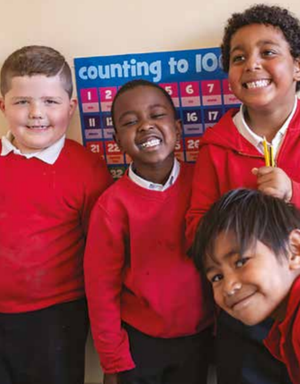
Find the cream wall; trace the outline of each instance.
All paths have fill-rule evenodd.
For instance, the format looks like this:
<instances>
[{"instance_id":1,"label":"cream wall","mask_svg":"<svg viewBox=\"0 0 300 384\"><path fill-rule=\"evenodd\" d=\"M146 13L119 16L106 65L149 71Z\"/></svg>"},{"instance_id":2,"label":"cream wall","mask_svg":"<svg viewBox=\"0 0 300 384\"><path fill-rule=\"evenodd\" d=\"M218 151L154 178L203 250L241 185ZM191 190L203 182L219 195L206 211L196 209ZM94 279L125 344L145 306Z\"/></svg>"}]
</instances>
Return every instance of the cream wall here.
<instances>
[{"instance_id":1,"label":"cream wall","mask_svg":"<svg viewBox=\"0 0 300 384\"><path fill-rule=\"evenodd\" d=\"M8 54L22 46L32 44L39 44L50 45L62 52L73 66L72 58L77 57L104 55L189 49L218 46L221 38L224 23L233 11L240 11L254 3L247 0L207 0L202 2L198 0L147 0L80 0L0 0L1 19L0 36L0 67ZM97 357L89 342L87 361L87 382L99 383L100 374ZM70 128L69 136L81 142L79 115L77 111ZM288 8L300 18L300 6L298 0L285 0L278 4ZM4 119L0 116L0 135L4 134L6 130ZM267 4L276 4L271 1L263 1Z\"/></svg>"}]
</instances>

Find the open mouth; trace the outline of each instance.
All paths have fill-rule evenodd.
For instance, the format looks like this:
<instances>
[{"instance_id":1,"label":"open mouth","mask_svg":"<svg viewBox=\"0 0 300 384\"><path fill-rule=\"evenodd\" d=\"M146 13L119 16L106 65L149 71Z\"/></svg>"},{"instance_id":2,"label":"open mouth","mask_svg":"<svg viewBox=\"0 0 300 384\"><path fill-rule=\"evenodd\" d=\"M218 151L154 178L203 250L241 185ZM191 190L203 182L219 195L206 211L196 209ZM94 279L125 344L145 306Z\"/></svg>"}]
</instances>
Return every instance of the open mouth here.
<instances>
[{"instance_id":1,"label":"open mouth","mask_svg":"<svg viewBox=\"0 0 300 384\"><path fill-rule=\"evenodd\" d=\"M149 138L149 139L143 142L138 145L140 149L146 149L155 147L159 145L162 141L161 139L157 138Z\"/></svg>"},{"instance_id":2,"label":"open mouth","mask_svg":"<svg viewBox=\"0 0 300 384\"><path fill-rule=\"evenodd\" d=\"M267 87L271 82L271 80L263 79L264 80L259 80L248 82L243 84L243 87L247 89L257 89Z\"/></svg>"}]
</instances>

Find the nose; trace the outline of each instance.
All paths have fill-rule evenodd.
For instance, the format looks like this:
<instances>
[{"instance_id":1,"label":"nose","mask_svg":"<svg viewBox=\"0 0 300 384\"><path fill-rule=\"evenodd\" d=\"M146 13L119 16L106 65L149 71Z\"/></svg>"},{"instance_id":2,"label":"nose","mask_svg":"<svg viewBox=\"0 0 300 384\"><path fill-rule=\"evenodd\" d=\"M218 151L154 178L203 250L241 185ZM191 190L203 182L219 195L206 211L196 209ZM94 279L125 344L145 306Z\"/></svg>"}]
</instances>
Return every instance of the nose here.
<instances>
[{"instance_id":1,"label":"nose","mask_svg":"<svg viewBox=\"0 0 300 384\"><path fill-rule=\"evenodd\" d=\"M150 129L153 129L154 127L154 125L152 121L150 120L152 119L146 119L146 118L142 120L140 124L139 129L141 131L146 131Z\"/></svg>"},{"instance_id":2,"label":"nose","mask_svg":"<svg viewBox=\"0 0 300 384\"><path fill-rule=\"evenodd\" d=\"M241 289L242 285L237 276L235 275L237 274L231 274L225 277L224 275L223 284L223 295L226 297L232 296L236 293Z\"/></svg>"},{"instance_id":3,"label":"nose","mask_svg":"<svg viewBox=\"0 0 300 384\"><path fill-rule=\"evenodd\" d=\"M245 63L245 67L246 71L255 71L259 69L261 69L261 61L258 55L255 55L253 54L248 56Z\"/></svg>"},{"instance_id":4,"label":"nose","mask_svg":"<svg viewBox=\"0 0 300 384\"><path fill-rule=\"evenodd\" d=\"M39 119L43 118L43 111L41 106L40 103L34 102L32 104L31 102L29 113L29 118L35 119Z\"/></svg>"}]
</instances>

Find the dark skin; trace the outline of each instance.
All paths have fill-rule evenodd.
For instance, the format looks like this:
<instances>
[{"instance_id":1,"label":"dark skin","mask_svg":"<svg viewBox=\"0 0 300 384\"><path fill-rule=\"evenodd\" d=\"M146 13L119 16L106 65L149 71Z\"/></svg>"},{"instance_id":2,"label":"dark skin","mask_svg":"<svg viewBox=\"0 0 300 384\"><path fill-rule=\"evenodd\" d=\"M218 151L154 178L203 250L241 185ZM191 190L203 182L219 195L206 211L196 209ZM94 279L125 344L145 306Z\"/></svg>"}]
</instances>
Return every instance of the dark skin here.
<instances>
[{"instance_id":1,"label":"dark skin","mask_svg":"<svg viewBox=\"0 0 300 384\"><path fill-rule=\"evenodd\" d=\"M181 134L181 122L175 118L173 109L170 102L160 90L150 86L139 85L135 88L127 91L118 97L115 103L114 109L115 131L115 140L122 151L130 156L133 161L133 168L135 173L142 178L151 182L163 185L168 180L174 164L174 151ZM104 384L120 384L120 378L117 372L116 373L104 374Z\"/></svg>"}]
</instances>

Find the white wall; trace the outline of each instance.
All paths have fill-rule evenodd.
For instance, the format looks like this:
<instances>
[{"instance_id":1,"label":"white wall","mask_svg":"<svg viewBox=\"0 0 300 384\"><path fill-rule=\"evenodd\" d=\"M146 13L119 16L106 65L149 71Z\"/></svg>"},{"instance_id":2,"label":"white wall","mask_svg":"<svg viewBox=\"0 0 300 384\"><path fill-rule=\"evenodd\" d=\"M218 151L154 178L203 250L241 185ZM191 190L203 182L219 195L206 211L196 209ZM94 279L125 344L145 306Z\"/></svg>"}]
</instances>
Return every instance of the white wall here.
<instances>
[{"instance_id":1,"label":"white wall","mask_svg":"<svg viewBox=\"0 0 300 384\"><path fill-rule=\"evenodd\" d=\"M254 2L246 0L207 0L203 1L195 0L106 0L0 0L1 23L0 32L0 67L4 60L12 51L25 45L34 44L50 45L62 52L73 66L73 57L109 55L131 53L191 49L217 46L220 42L225 21L233 11L241 11ZM99 382L99 371L97 358L89 343L88 347L87 382ZM76 113L69 131L69 137L81 141L79 113ZM300 18L300 6L298 0L285 0L277 4L288 8ZM4 134L6 130L4 119L0 115L0 135ZM267 4L276 4L272 1L263 0Z\"/></svg>"}]
</instances>

